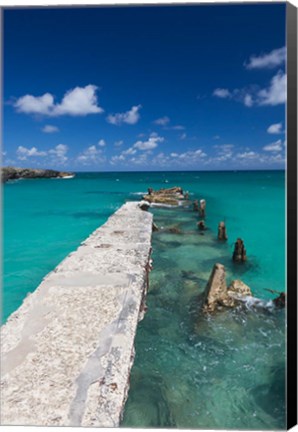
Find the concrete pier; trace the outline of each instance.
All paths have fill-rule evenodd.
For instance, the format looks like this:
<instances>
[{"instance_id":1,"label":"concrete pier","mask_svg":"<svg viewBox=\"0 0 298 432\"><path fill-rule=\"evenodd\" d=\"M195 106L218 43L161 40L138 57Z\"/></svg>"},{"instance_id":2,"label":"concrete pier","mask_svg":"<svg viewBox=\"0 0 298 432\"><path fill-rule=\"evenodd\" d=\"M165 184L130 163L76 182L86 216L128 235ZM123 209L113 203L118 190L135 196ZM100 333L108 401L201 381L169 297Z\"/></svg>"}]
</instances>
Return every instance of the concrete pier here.
<instances>
[{"instance_id":1,"label":"concrete pier","mask_svg":"<svg viewBox=\"0 0 298 432\"><path fill-rule=\"evenodd\" d=\"M128 393L130 371L134 358L134 340L138 322L142 317L148 281L148 272L151 248L152 216L149 212L141 210L136 203L129 202L124 205L59 265L45 277L34 293L28 295L19 309L12 314L1 330L2 377L1 384L1 425L77 426L118 427Z\"/></svg>"}]
</instances>

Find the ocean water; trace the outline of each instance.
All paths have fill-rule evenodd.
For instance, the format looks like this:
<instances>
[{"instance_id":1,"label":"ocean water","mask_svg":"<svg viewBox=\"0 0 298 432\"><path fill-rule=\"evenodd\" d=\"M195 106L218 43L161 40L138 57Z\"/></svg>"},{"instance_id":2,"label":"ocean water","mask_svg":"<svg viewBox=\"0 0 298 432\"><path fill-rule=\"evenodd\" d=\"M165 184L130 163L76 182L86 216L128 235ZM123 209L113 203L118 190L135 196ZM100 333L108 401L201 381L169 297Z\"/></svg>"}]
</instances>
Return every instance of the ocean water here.
<instances>
[{"instance_id":1,"label":"ocean water","mask_svg":"<svg viewBox=\"0 0 298 432\"><path fill-rule=\"evenodd\" d=\"M208 230L201 236L196 227L197 215L191 208L153 209L155 222L161 229L153 234L153 270L150 275L150 285L147 299L148 311L139 326L135 342L136 356L131 376L129 396L126 404L122 426L131 427L168 427L224 429L284 429L285 422L285 310L255 310L250 307L226 311L210 317L200 314L200 295L204 290L214 263L219 262L227 267L227 280L240 279L250 286L255 296L267 302L275 296L266 289L285 291L285 173L281 171L253 172L80 173L71 180L21 180L5 184L3 188L3 264L2 323L21 304L26 295L37 287L43 277L127 200L137 200L149 188L179 186L190 192L190 199L206 199L206 223ZM231 259L234 243L238 236L244 240L248 259L244 265L234 265ZM226 222L228 238L227 243L218 243L216 237L218 223L221 219ZM175 225L181 230L181 234L170 233L167 229Z\"/></svg>"}]
</instances>

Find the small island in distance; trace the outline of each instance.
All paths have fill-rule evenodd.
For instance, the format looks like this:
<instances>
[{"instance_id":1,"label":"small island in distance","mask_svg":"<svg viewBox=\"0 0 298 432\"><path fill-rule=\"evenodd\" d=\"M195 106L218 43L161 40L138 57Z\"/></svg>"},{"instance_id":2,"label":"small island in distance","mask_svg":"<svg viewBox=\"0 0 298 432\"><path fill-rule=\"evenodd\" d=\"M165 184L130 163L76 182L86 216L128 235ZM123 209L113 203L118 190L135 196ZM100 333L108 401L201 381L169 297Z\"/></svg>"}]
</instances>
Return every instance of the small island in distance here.
<instances>
[{"instance_id":1,"label":"small island in distance","mask_svg":"<svg viewBox=\"0 0 298 432\"><path fill-rule=\"evenodd\" d=\"M13 180L27 178L25 179L42 178L70 178L74 177L74 173L70 172L59 171L48 169L34 169L28 168L6 167L1 167L1 179L3 183L9 180Z\"/></svg>"}]
</instances>

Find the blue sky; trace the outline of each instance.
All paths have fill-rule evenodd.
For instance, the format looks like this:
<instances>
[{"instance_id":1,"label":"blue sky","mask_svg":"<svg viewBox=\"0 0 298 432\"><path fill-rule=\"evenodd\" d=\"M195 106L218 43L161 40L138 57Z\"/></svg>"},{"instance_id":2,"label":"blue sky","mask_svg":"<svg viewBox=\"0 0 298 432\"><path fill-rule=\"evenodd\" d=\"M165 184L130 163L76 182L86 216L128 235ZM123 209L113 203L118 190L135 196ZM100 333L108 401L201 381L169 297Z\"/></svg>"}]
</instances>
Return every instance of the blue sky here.
<instances>
[{"instance_id":1,"label":"blue sky","mask_svg":"<svg viewBox=\"0 0 298 432\"><path fill-rule=\"evenodd\" d=\"M127 7L8 9L4 10L4 119L2 164L36 168L47 168L83 171L279 169L285 168L286 139L285 135L286 69L286 54L285 3L246 4L151 7Z\"/></svg>"}]
</instances>

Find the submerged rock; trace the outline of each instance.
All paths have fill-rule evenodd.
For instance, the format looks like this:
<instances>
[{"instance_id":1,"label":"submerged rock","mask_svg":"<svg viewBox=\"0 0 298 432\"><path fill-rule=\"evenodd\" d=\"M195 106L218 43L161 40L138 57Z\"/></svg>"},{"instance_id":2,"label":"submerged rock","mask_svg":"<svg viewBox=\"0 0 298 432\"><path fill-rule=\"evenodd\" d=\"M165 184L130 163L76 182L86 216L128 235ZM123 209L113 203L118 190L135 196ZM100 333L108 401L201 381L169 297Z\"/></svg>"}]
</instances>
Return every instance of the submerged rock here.
<instances>
[{"instance_id":1,"label":"submerged rock","mask_svg":"<svg viewBox=\"0 0 298 432\"><path fill-rule=\"evenodd\" d=\"M73 177L75 173L68 172L51 170L47 169L32 169L26 168L6 167L2 167L1 170L1 178L3 183L9 180L21 179L25 178L29 179L36 178L66 178Z\"/></svg>"},{"instance_id":2,"label":"submerged rock","mask_svg":"<svg viewBox=\"0 0 298 432\"><path fill-rule=\"evenodd\" d=\"M199 230L202 231L206 230L205 222L202 220L198 222L197 225Z\"/></svg>"},{"instance_id":3,"label":"submerged rock","mask_svg":"<svg viewBox=\"0 0 298 432\"><path fill-rule=\"evenodd\" d=\"M177 226L173 226L169 228L168 231L173 234L182 234L182 230Z\"/></svg>"},{"instance_id":4,"label":"submerged rock","mask_svg":"<svg viewBox=\"0 0 298 432\"><path fill-rule=\"evenodd\" d=\"M234 280L227 288L226 279L226 274L225 267L221 264L217 263L214 266L205 290L205 297L203 307L203 312L213 312L217 310L221 310L223 306L226 307L234 307L238 306L240 302L243 298L248 296L252 296L250 288L240 280Z\"/></svg>"}]
</instances>

